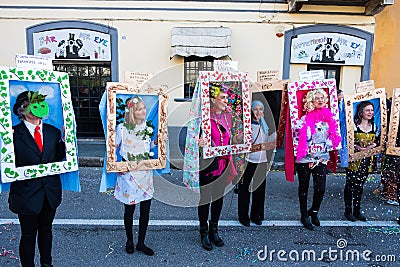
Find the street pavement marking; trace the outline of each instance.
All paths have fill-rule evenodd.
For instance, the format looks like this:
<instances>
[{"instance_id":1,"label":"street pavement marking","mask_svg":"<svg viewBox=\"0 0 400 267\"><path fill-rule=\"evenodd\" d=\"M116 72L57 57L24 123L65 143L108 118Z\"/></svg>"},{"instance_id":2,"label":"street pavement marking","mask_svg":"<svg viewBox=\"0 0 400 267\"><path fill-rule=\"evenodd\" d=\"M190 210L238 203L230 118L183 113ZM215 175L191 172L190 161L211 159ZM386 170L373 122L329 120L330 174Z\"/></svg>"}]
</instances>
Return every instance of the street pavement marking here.
<instances>
[{"instance_id":1,"label":"street pavement marking","mask_svg":"<svg viewBox=\"0 0 400 267\"><path fill-rule=\"evenodd\" d=\"M84 225L107 226L123 226L123 220L101 219L55 219L53 223L55 225ZM356 221L358 222L340 221L321 221L321 226L338 227L345 227L349 226L356 227L377 227L394 226L398 226L397 221L370 221L364 222ZM155 226L198 226L199 222L196 220L150 220L148 225ZM262 226L269 227L298 227L303 225L298 221L263 221ZM238 226L242 226L238 221L230 220L219 220L219 226L229 226L233 227ZM0 224L8 224L10 223L19 224L18 219L0 219ZM134 224L138 226L138 220L134 220ZM252 224L253 227L257 225Z\"/></svg>"}]
</instances>

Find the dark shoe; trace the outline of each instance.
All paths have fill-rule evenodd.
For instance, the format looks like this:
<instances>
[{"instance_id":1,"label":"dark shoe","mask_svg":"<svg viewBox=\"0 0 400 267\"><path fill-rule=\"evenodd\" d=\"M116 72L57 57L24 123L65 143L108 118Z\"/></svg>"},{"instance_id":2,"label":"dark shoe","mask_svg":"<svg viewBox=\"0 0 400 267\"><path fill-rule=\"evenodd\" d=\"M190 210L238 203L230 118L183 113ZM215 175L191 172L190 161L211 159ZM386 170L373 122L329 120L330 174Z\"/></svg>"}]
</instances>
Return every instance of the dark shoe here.
<instances>
[{"instance_id":1,"label":"dark shoe","mask_svg":"<svg viewBox=\"0 0 400 267\"><path fill-rule=\"evenodd\" d=\"M354 214L349 213L345 213L344 215L347 220L353 222L357 221L357 218L352 215Z\"/></svg>"},{"instance_id":2,"label":"dark shoe","mask_svg":"<svg viewBox=\"0 0 400 267\"><path fill-rule=\"evenodd\" d=\"M134 249L133 240L127 240L125 249L128 254L132 254L134 253Z\"/></svg>"},{"instance_id":3,"label":"dark shoe","mask_svg":"<svg viewBox=\"0 0 400 267\"><path fill-rule=\"evenodd\" d=\"M239 217L239 221L243 226L248 227L250 226L250 221L248 218L247 220L241 219Z\"/></svg>"},{"instance_id":4,"label":"dark shoe","mask_svg":"<svg viewBox=\"0 0 400 267\"><path fill-rule=\"evenodd\" d=\"M42 267L53 267L53 265L52 264L44 263L42 261L41 266Z\"/></svg>"},{"instance_id":5,"label":"dark shoe","mask_svg":"<svg viewBox=\"0 0 400 267\"><path fill-rule=\"evenodd\" d=\"M262 220L258 219L257 220L255 219L251 219L251 223L252 222L257 225L259 226L262 225Z\"/></svg>"},{"instance_id":6,"label":"dark shoe","mask_svg":"<svg viewBox=\"0 0 400 267\"><path fill-rule=\"evenodd\" d=\"M210 241L216 245L218 247L224 246L224 242L220 237L218 233L218 227L217 223L214 223L210 221L209 224L210 225L209 232L209 237Z\"/></svg>"},{"instance_id":7,"label":"dark shoe","mask_svg":"<svg viewBox=\"0 0 400 267\"><path fill-rule=\"evenodd\" d=\"M310 230L314 230L314 226L312 224L309 216L305 217L301 217L301 222L306 229Z\"/></svg>"},{"instance_id":8,"label":"dark shoe","mask_svg":"<svg viewBox=\"0 0 400 267\"><path fill-rule=\"evenodd\" d=\"M355 218L357 218L359 220L364 222L368 220L367 219L361 212L358 212L353 214Z\"/></svg>"},{"instance_id":9,"label":"dark shoe","mask_svg":"<svg viewBox=\"0 0 400 267\"><path fill-rule=\"evenodd\" d=\"M311 220L312 224L316 226L320 226L320 222L318 217L317 214L318 216L318 211L314 211L310 209L309 211L308 209L308 214L311 218Z\"/></svg>"},{"instance_id":10,"label":"dark shoe","mask_svg":"<svg viewBox=\"0 0 400 267\"><path fill-rule=\"evenodd\" d=\"M148 247L143 243L139 243L136 245L136 249L139 251L141 251L145 254L149 256L150 256L154 255L154 251L150 248Z\"/></svg>"},{"instance_id":11,"label":"dark shoe","mask_svg":"<svg viewBox=\"0 0 400 267\"><path fill-rule=\"evenodd\" d=\"M212 244L209 238L209 234L207 230L208 227L204 228L201 228L200 231L201 240L202 246L204 249L208 251L212 250Z\"/></svg>"}]
</instances>

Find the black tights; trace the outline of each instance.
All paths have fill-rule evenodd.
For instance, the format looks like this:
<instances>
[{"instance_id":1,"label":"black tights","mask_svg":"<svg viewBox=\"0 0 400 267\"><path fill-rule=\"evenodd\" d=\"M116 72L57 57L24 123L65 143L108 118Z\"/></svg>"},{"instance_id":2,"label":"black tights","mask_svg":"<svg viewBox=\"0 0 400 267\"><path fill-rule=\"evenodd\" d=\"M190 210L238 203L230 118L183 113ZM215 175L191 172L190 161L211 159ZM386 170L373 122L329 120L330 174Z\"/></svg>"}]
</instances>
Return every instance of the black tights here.
<instances>
[{"instance_id":1,"label":"black tights","mask_svg":"<svg viewBox=\"0 0 400 267\"><path fill-rule=\"evenodd\" d=\"M250 197L252 197L250 216L251 219L257 221L264 220L264 204L265 200L266 180L265 178L267 170L268 163L257 163L247 162L247 166L239 183L238 206L238 215L239 219L245 222L249 220L249 213ZM253 180L252 188L250 188L250 184Z\"/></svg>"},{"instance_id":2,"label":"black tights","mask_svg":"<svg viewBox=\"0 0 400 267\"><path fill-rule=\"evenodd\" d=\"M363 192L363 187L368 176L368 171L371 161L371 157L361 159L361 161L357 171L349 170L351 169L346 169L346 182L344 191L345 213L347 214L356 213L360 213L361 200ZM353 211L352 209L353 206Z\"/></svg>"},{"instance_id":3,"label":"black tights","mask_svg":"<svg viewBox=\"0 0 400 267\"><path fill-rule=\"evenodd\" d=\"M144 244L147 229L149 221L149 216L151 203L151 199L140 202L140 208L139 227L138 240L138 244ZM132 230L133 226L133 217L136 205L137 204L130 205L124 204L125 209L124 212L124 223L126 234L128 240L133 240L133 234Z\"/></svg>"},{"instance_id":4,"label":"black tights","mask_svg":"<svg viewBox=\"0 0 400 267\"><path fill-rule=\"evenodd\" d=\"M225 176L224 175L216 177L207 177L200 174L200 200L198 208L198 216L201 229L207 227L207 222L210 208L211 206L211 217L210 221L214 223L218 224L219 219L221 214L223 203L223 198L226 182Z\"/></svg>"},{"instance_id":5,"label":"black tights","mask_svg":"<svg viewBox=\"0 0 400 267\"><path fill-rule=\"evenodd\" d=\"M313 177L313 183L314 189L312 207L310 208L314 211L318 212L324 196L326 184L326 165L321 163L316 166L313 169L309 168L309 163L296 163L296 170L298 174L299 184L298 192L300 208L301 216L307 216L307 205L308 191L311 173Z\"/></svg>"},{"instance_id":6,"label":"black tights","mask_svg":"<svg viewBox=\"0 0 400 267\"><path fill-rule=\"evenodd\" d=\"M46 264L50 266L52 263L52 258L51 254L52 248L52 224L55 216L56 210L51 209L46 198L43 205L41 212L37 215L18 215L19 220L21 229L21 238L19 246L20 259L22 267L31 267L35 266L34 262L36 238L37 237L38 246L40 255L40 260L41 264Z\"/></svg>"}]
</instances>

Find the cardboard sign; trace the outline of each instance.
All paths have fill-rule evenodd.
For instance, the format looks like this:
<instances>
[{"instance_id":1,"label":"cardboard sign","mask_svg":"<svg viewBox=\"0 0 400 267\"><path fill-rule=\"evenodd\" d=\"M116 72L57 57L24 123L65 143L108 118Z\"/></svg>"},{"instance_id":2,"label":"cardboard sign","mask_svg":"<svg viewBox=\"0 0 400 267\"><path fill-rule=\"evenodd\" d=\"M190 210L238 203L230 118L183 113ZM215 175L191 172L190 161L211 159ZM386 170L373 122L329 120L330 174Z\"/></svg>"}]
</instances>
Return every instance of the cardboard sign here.
<instances>
[{"instance_id":1,"label":"cardboard sign","mask_svg":"<svg viewBox=\"0 0 400 267\"><path fill-rule=\"evenodd\" d=\"M264 71L257 71L257 82L260 82L274 80L279 80L279 71L277 70L268 70Z\"/></svg>"},{"instance_id":2,"label":"cardboard sign","mask_svg":"<svg viewBox=\"0 0 400 267\"><path fill-rule=\"evenodd\" d=\"M315 70L311 71L307 71L299 72L299 76L301 81L312 80L321 80L325 79L324 71L322 70Z\"/></svg>"},{"instance_id":3,"label":"cardboard sign","mask_svg":"<svg viewBox=\"0 0 400 267\"><path fill-rule=\"evenodd\" d=\"M153 74L137 72L125 72L125 76L124 79L126 83L132 83L134 84L139 88L146 82L151 78L153 77Z\"/></svg>"},{"instance_id":4,"label":"cardboard sign","mask_svg":"<svg viewBox=\"0 0 400 267\"><path fill-rule=\"evenodd\" d=\"M374 90L375 88L374 84L374 80L367 80L369 81L364 81L356 83L355 86L356 93L363 92L371 90Z\"/></svg>"},{"instance_id":5,"label":"cardboard sign","mask_svg":"<svg viewBox=\"0 0 400 267\"><path fill-rule=\"evenodd\" d=\"M238 71L238 61L217 60L216 60L214 60L214 71L223 72L234 71Z\"/></svg>"},{"instance_id":6,"label":"cardboard sign","mask_svg":"<svg viewBox=\"0 0 400 267\"><path fill-rule=\"evenodd\" d=\"M253 94L255 92L272 91L277 91L284 90L284 89L289 81L289 80L267 80L260 82L250 83L250 90Z\"/></svg>"},{"instance_id":7,"label":"cardboard sign","mask_svg":"<svg viewBox=\"0 0 400 267\"><path fill-rule=\"evenodd\" d=\"M15 58L16 66L19 68L25 68L40 69L53 70L52 60L50 58L46 58L37 56L21 54L16 54Z\"/></svg>"}]
</instances>

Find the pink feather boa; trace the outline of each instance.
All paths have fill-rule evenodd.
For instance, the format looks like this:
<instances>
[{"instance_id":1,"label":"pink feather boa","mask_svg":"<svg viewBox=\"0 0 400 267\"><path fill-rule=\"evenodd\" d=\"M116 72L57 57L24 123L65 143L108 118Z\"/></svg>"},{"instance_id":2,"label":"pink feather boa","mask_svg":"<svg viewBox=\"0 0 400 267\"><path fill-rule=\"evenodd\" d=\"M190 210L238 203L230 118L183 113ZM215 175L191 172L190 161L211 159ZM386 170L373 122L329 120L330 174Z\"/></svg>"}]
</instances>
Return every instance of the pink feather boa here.
<instances>
[{"instance_id":1,"label":"pink feather boa","mask_svg":"<svg viewBox=\"0 0 400 267\"><path fill-rule=\"evenodd\" d=\"M308 113L305 117L305 122L299 132L299 140L297 148L297 157L296 155L297 160L301 160L303 158L308 154L307 135L307 128L309 127L311 131L312 136L315 132L315 124L318 122L323 122L327 123L328 127L328 138L332 141L333 149L336 149L339 145L341 141L341 138L338 133L338 126L336 122L333 118L333 114L329 108L322 108L320 109L316 109Z\"/></svg>"}]
</instances>

